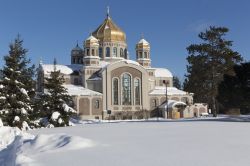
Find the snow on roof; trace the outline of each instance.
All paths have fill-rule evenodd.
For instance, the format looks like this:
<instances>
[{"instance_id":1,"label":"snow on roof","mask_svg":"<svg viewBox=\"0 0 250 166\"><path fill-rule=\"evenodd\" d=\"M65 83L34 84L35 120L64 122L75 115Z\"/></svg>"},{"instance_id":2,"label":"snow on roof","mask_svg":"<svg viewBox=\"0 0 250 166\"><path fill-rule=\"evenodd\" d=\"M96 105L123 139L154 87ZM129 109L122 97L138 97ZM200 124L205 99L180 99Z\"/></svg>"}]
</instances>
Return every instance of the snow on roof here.
<instances>
[{"instance_id":1,"label":"snow on roof","mask_svg":"<svg viewBox=\"0 0 250 166\"><path fill-rule=\"evenodd\" d=\"M69 65L65 65L70 68L74 71L80 71L83 67L83 65L81 64L73 64Z\"/></svg>"},{"instance_id":2,"label":"snow on roof","mask_svg":"<svg viewBox=\"0 0 250 166\"><path fill-rule=\"evenodd\" d=\"M56 70L60 70L61 73L67 75L71 74L75 71L77 71L81 70L82 66L83 65L78 65L74 64L76 65L56 65ZM54 64L43 64L41 65L43 72L44 70L44 74L50 74L53 70L54 72Z\"/></svg>"},{"instance_id":3,"label":"snow on roof","mask_svg":"<svg viewBox=\"0 0 250 166\"><path fill-rule=\"evenodd\" d=\"M133 64L139 66L141 65L137 62L132 60L128 60L124 59L125 60L120 60L128 64Z\"/></svg>"},{"instance_id":4,"label":"snow on roof","mask_svg":"<svg viewBox=\"0 0 250 166\"><path fill-rule=\"evenodd\" d=\"M172 100L168 100L168 105L167 103L168 108L175 108L177 106L186 106L186 103L179 101ZM165 102L160 106L158 107L162 108L166 108L166 102Z\"/></svg>"},{"instance_id":5,"label":"snow on roof","mask_svg":"<svg viewBox=\"0 0 250 166\"><path fill-rule=\"evenodd\" d=\"M170 95L186 95L189 93L178 89L175 87L167 87L167 94ZM155 89L154 89L148 94L153 95L165 95L166 93L166 87L164 87L156 86Z\"/></svg>"},{"instance_id":6,"label":"snow on roof","mask_svg":"<svg viewBox=\"0 0 250 166\"><path fill-rule=\"evenodd\" d=\"M112 65L117 63L124 62L128 64L133 64L138 66L142 66L137 62L132 60L123 59L112 63L106 63L108 62L101 61L100 64L102 66L102 70L100 70L100 73L104 71L108 66L112 64Z\"/></svg>"},{"instance_id":7,"label":"snow on roof","mask_svg":"<svg viewBox=\"0 0 250 166\"><path fill-rule=\"evenodd\" d=\"M74 96L98 96L102 95L101 93L85 88L81 86L78 86L70 84L64 84L66 85L62 85L68 90L69 95Z\"/></svg>"},{"instance_id":8,"label":"snow on roof","mask_svg":"<svg viewBox=\"0 0 250 166\"><path fill-rule=\"evenodd\" d=\"M155 68L155 77L173 77L172 73L167 69L163 68Z\"/></svg>"},{"instance_id":9,"label":"snow on roof","mask_svg":"<svg viewBox=\"0 0 250 166\"><path fill-rule=\"evenodd\" d=\"M90 36L85 40L89 40L98 41L98 39L97 39L93 36L92 35Z\"/></svg>"},{"instance_id":10,"label":"snow on roof","mask_svg":"<svg viewBox=\"0 0 250 166\"><path fill-rule=\"evenodd\" d=\"M60 70L61 73L68 75L74 72L73 71L70 67L69 67L65 65L56 65L56 70ZM44 74L50 74L53 70L54 72L54 65L52 64L44 64L42 65L41 65L44 72Z\"/></svg>"},{"instance_id":11,"label":"snow on roof","mask_svg":"<svg viewBox=\"0 0 250 166\"><path fill-rule=\"evenodd\" d=\"M143 44L149 44L149 42L144 39L141 39L138 43L138 44L142 43Z\"/></svg>"}]
</instances>

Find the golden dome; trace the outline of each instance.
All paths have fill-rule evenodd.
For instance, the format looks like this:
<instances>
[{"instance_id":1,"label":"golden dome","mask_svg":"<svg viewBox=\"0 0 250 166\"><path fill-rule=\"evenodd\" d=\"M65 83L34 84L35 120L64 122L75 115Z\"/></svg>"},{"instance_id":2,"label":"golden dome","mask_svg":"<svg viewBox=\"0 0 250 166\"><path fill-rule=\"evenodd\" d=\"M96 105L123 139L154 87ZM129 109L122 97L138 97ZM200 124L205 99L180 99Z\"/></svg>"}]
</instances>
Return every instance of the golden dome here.
<instances>
[{"instance_id":1,"label":"golden dome","mask_svg":"<svg viewBox=\"0 0 250 166\"><path fill-rule=\"evenodd\" d=\"M126 36L124 32L114 23L109 15L107 15L107 17L104 21L92 34L95 37L101 41L106 41L110 42L115 41L119 41L126 42Z\"/></svg>"}]
</instances>

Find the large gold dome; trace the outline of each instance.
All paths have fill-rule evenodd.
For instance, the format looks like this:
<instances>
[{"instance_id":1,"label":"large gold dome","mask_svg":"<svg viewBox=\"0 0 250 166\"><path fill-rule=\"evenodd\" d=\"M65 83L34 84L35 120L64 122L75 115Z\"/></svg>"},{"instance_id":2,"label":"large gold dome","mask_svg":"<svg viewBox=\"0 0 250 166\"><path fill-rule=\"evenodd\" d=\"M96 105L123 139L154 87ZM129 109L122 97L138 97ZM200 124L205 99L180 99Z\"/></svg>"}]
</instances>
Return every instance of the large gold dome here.
<instances>
[{"instance_id":1,"label":"large gold dome","mask_svg":"<svg viewBox=\"0 0 250 166\"><path fill-rule=\"evenodd\" d=\"M92 35L101 41L108 41L106 42L119 41L126 42L126 36L124 32L113 22L110 16L107 16L107 17L104 21L92 34Z\"/></svg>"}]
</instances>

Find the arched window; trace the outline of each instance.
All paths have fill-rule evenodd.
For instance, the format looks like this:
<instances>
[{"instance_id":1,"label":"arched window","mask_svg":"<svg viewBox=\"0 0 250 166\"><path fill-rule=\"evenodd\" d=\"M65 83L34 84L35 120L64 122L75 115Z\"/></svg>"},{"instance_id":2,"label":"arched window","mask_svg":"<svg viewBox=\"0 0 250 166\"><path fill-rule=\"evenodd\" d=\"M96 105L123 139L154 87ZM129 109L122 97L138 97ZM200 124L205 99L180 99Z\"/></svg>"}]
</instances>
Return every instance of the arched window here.
<instances>
[{"instance_id":1,"label":"arched window","mask_svg":"<svg viewBox=\"0 0 250 166\"><path fill-rule=\"evenodd\" d=\"M135 105L140 105L140 81L137 77L134 81L134 96L135 94L134 99L135 97L134 101L135 99Z\"/></svg>"},{"instance_id":2,"label":"arched window","mask_svg":"<svg viewBox=\"0 0 250 166\"><path fill-rule=\"evenodd\" d=\"M145 59L149 58L147 56L147 52L144 52L144 58L147 58Z\"/></svg>"},{"instance_id":3,"label":"arched window","mask_svg":"<svg viewBox=\"0 0 250 166\"><path fill-rule=\"evenodd\" d=\"M117 48L115 46L113 49L113 57L117 57Z\"/></svg>"},{"instance_id":4,"label":"arched window","mask_svg":"<svg viewBox=\"0 0 250 166\"><path fill-rule=\"evenodd\" d=\"M157 100L155 99L152 100L152 105L153 107L157 107Z\"/></svg>"},{"instance_id":5,"label":"arched window","mask_svg":"<svg viewBox=\"0 0 250 166\"><path fill-rule=\"evenodd\" d=\"M106 47L106 57L110 57L110 47Z\"/></svg>"},{"instance_id":6,"label":"arched window","mask_svg":"<svg viewBox=\"0 0 250 166\"><path fill-rule=\"evenodd\" d=\"M124 74L122 78L122 99L123 99L122 101L123 105L129 105L133 104L131 102L131 76L128 74Z\"/></svg>"},{"instance_id":7,"label":"arched window","mask_svg":"<svg viewBox=\"0 0 250 166\"><path fill-rule=\"evenodd\" d=\"M127 49L124 49L124 58L127 59Z\"/></svg>"},{"instance_id":8,"label":"arched window","mask_svg":"<svg viewBox=\"0 0 250 166\"><path fill-rule=\"evenodd\" d=\"M139 58L144 58L142 56L142 52L139 52Z\"/></svg>"},{"instance_id":9,"label":"arched window","mask_svg":"<svg viewBox=\"0 0 250 166\"><path fill-rule=\"evenodd\" d=\"M91 55L94 56L95 56L95 50L93 49L90 51L92 52Z\"/></svg>"},{"instance_id":10,"label":"arched window","mask_svg":"<svg viewBox=\"0 0 250 166\"><path fill-rule=\"evenodd\" d=\"M95 103L95 109L99 109L100 105L100 101L98 100L96 100Z\"/></svg>"},{"instance_id":11,"label":"arched window","mask_svg":"<svg viewBox=\"0 0 250 166\"><path fill-rule=\"evenodd\" d=\"M115 78L113 80L113 105L118 105L118 80L119 79Z\"/></svg>"},{"instance_id":12,"label":"arched window","mask_svg":"<svg viewBox=\"0 0 250 166\"><path fill-rule=\"evenodd\" d=\"M88 48L86 52L87 56L89 56L89 50Z\"/></svg>"},{"instance_id":13,"label":"arched window","mask_svg":"<svg viewBox=\"0 0 250 166\"><path fill-rule=\"evenodd\" d=\"M124 53L123 48L120 48L120 57L124 57Z\"/></svg>"},{"instance_id":14,"label":"arched window","mask_svg":"<svg viewBox=\"0 0 250 166\"><path fill-rule=\"evenodd\" d=\"M100 46L99 49L99 57L102 58L103 50Z\"/></svg>"}]
</instances>

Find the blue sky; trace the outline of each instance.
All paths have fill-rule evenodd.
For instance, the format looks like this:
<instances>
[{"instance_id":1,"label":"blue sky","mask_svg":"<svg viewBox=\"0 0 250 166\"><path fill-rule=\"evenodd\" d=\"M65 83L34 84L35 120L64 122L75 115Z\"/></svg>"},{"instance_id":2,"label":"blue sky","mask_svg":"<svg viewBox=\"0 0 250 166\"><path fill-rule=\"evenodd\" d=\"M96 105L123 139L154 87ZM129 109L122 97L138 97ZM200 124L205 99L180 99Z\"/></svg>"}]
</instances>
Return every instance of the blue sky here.
<instances>
[{"instance_id":1,"label":"blue sky","mask_svg":"<svg viewBox=\"0 0 250 166\"><path fill-rule=\"evenodd\" d=\"M30 0L5 0L1 0L0 5L0 68L3 64L3 56L8 53L8 45L19 33L24 41L24 47L29 50L28 57L31 58L33 63L37 64L41 56L44 63L53 63L53 59L57 57L57 62L63 64L70 64L70 52L78 40L80 44L87 38L90 32L94 31L105 18L106 12L106 7L110 5L110 14L115 23L123 29L127 36L127 41L131 59L135 59L135 45L139 40L142 33L147 41L151 43L151 51L152 65L155 67L164 67L170 69L173 74L183 79L186 72L186 60L187 54L186 47L193 43L201 42L197 36L199 32L204 30L211 25L228 27L230 30L226 38L234 41L233 49L239 52L243 56L245 60L249 61L250 57L250 19L250 1L246 0L229 1L227 0L149 0L145 1L133 0L59 0L42 0L38 1Z\"/></svg>"}]
</instances>

